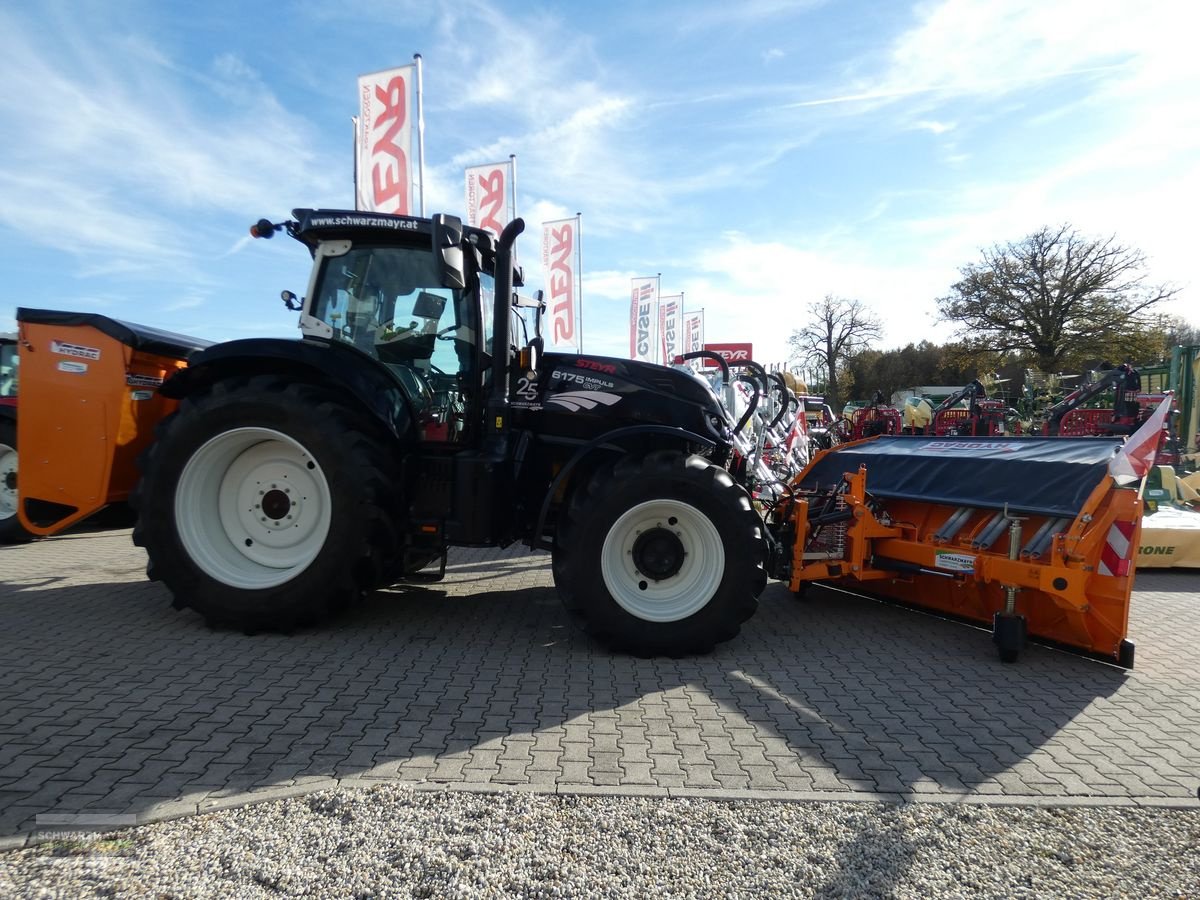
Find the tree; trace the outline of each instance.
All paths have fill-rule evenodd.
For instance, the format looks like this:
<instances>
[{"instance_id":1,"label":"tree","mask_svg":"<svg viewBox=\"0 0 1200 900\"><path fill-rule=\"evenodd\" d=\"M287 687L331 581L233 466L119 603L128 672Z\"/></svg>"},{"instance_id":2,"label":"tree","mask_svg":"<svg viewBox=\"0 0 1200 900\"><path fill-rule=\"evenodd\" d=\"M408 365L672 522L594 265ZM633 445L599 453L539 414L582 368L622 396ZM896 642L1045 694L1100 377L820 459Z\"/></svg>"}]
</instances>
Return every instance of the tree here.
<instances>
[{"instance_id":1,"label":"tree","mask_svg":"<svg viewBox=\"0 0 1200 900\"><path fill-rule=\"evenodd\" d=\"M1179 316L1165 316L1157 325L1164 333L1163 342L1167 351L1178 346L1188 346L1200 344L1200 327Z\"/></svg>"},{"instance_id":2,"label":"tree","mask_svg":"<svg viewBox=\"0 0 1200 900\"><path fill-rule=\"evenodd\" d=\"M877 390L890 398L898 392L923 385L964 385L984 370L991 371L999 366L986 355L964 353L959 345L938 345L923 339L919 344L910 343L902 348L884 351L864 350L851 357L846 364L846 373L852 377L855 392L858 397L871 397Z\"/></svg>"},{"instance_id":3,"label":"tree","mask_svg":"<svg viewBox=\"0 0 1200 900\"><path fill-rule=\"evenodd\" d=\"M1093 239L1080 236L1069 224L1055 228L1043 228L1018 242L983 250L982 261L960 269L962 279L953 285L951 294L936 301L942 319L958 323L964 343L971 349L1004 353L1016 351L1029 354L1042 371L1059 372L1068 362L1090 357L1125 361L1127 336L1152 327L1151 307L1174 296L1178 289L1147 285L1144 254L1116 243L1116 238Z\"/></svg>"},{"instance_id":4,"label":"tree","mask_svg":"<svg viewBox=\"0 0 1200 900\"><path fill-rule=\"evenodd\" d=\"M831 407L836 410L841 408L839 378L844 373L848 359L869 346L870 341L880 339L882 325L861 301L837 298L827 294L823 299L810 304L808 308L809 324L793 333L788 340L794 354L810 365L821 370L826 379L826 398Z\"/></svg>"}]
</instances>

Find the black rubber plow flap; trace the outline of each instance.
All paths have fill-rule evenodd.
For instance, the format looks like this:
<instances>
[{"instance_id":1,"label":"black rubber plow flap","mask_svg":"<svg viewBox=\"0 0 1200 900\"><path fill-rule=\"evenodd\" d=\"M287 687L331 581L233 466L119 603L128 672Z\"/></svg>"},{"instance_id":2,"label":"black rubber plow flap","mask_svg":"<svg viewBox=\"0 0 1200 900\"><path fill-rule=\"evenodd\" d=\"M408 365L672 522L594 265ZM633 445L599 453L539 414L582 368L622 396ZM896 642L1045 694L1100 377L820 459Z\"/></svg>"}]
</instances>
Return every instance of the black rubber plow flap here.
<instances>
[{"instance_id":1,"label":"black rubber plow flap","mask_svg":"<svg viewBox=\"0 0 1200 900\"><path fill-rule=\"evenodd\" d=\"M1073 518L1106 474L1108 464L1123 441L1119 438L976 438L912 436L886 436L869 441L842 446L818 458L801 477L800 488L810 490L836 485L848 474L865 464L869 473L869 489L872 496L965 507L1002 510L1006 505L1011 512Z\"/></svg>"}]
</instances>

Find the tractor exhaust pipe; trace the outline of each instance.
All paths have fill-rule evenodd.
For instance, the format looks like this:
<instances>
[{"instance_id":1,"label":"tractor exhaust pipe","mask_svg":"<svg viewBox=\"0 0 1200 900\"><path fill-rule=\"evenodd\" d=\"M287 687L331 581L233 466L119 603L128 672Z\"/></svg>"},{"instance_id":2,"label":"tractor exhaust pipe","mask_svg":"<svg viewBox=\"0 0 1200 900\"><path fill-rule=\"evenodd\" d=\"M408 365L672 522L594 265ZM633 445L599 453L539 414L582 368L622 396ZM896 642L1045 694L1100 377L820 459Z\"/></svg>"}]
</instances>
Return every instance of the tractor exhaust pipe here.
<instances>
[{"instance_id":1,"label":"tractor exhaust pipe","mask_svg":"<svg viewBox=\"0 0 1200 900\"><path fill-rule=\"evenodd\" d=\"M492 355L492 387L487 403L487 416L486 433L489 438L502 438L507 430L507 415L509 404L509 379L511 367L510 348L511 342L510 323L513 288L513 247L517 238L525 228L524 220L516 217L504 229L499 238L496 249Z\"/></svg>"}]
</instances>

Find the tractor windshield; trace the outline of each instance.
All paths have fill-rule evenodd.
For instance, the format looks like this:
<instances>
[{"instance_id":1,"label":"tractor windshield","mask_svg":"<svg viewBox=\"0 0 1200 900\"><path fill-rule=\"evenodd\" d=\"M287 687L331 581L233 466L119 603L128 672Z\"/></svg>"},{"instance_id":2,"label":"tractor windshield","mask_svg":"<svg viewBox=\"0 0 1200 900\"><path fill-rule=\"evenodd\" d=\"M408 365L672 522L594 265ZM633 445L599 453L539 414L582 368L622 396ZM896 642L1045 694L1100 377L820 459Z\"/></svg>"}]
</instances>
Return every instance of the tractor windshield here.
<instances>
[{"instance_id":1,"label":"tractor windshield","mask_svg":"<svg viewBox=\"0 0 1200 900\"><path fill-rule=\"evenodd\" d=\"M317 301L311 314L331 326L335 336L386 362L425 363L427 368L434 355L439 333L452 341L456 327L471 325L461 317L460 291L440 286L433 256L425 249L402 247L355 247L344 255L327 259L318 284Z\"/></svg>"},{"instance_id":2,"label":"tractor windshield","mask_svg":"<svg viewBox=\"0 0 1200 900\"><path fill-rule=\"evenodd\" d=\"M385 364L404 385L421 414L435 419L425 433L432 440L458 440L455 429L446 427L453 411L464 399L462 392L474 379L480 314L472 292L441 286L435 260L427 247L354 245L344 254L325 258L318 276L311 315L332 327L334 339L349 343Z\"/></svg>"}]
</instances>

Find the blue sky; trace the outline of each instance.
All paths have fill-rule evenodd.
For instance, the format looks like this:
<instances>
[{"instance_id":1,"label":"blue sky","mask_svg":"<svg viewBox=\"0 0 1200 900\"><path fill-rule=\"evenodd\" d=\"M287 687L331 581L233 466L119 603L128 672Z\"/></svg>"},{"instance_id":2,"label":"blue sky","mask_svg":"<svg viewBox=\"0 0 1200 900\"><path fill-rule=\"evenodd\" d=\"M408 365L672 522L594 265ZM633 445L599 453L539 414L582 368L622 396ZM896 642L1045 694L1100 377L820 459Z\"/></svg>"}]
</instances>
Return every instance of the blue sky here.
<instances>
[{"instance_id":1,"label":"blue sky","mask_svg":"<svg viewBox=\"0 0 1200 900\"><path fill-rule=\"evenodd\" d=\"M685 292L685 309L705 309L709 341L751 341L761 362L782 362L807 304L828 293L864 300L886 324L881 348L953 335L934 319L934 302L984 247L1067 221L1086 234L1116 237L1148 255L1150 278L1182 289L1169 310L1200 325L1194 223L1200 200L1200 61L1189 4L1151 0L946 0L942 2L781 2L438 3L371 0L273 3L43 2L0 2L0 331L12 330L19 305L92 311L211 339L295 334L296 319L277 298L281 288L304 292L309 262L299 243L245 239L248 224L264 215L278 221L298 206L348 207L353 203L351 129L357 75L424 58L427 210L463 214L463 166L518 156L518 211L531 225L519 246L532 287L540 287L539 222L583 212L583 347L593 353L627 355L629 278L661 272L663 293Z\"/></svg>"}]
</instances>

